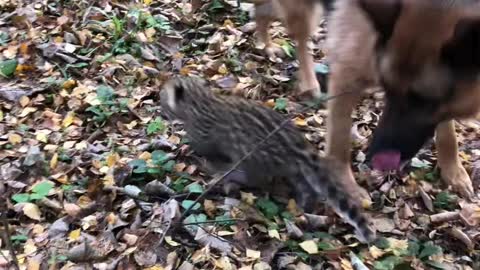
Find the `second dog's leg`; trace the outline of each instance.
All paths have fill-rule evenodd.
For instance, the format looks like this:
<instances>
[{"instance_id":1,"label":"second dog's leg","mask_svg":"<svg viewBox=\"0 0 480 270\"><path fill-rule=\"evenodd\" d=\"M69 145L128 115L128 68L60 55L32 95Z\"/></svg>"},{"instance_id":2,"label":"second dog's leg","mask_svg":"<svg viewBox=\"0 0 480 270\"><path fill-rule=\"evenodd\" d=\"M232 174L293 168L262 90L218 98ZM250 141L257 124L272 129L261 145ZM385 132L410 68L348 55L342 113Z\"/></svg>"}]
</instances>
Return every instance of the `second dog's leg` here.
<instances>
[{"instance_id":1,"label":"second dog's leg","mask_svg":"<svg viewBox=\"0 0 480 270\"><path fill-rule=\"evenodd\" d=\"M307 44L310 37L317 25L318 20L317 16L321 16L321 7L310 1L303 1L281 0L279 2L284 12L286 26L291 37L294 38L297 44L297 53L299 61L299 77L301 94L308 93L318 98L321 94L319 84L316 77L313 57L309 52Z\"/></svg>"},{"instance_id":2,"label":"second dog's leg","mask_svg":"<svg viewBox=\"0 0 480 270\"><path fill-rule=\"evenodd\" d=\"M470 177L461 163L458 156L458 148L454 120L444 122L438 125L436 131L436 145L438 156L438 164L441 170L441 175L444 181L449 185L451 185L454 190L466 198L471 198L474 193L472 183Z\"/></svg>"}]
</instances>

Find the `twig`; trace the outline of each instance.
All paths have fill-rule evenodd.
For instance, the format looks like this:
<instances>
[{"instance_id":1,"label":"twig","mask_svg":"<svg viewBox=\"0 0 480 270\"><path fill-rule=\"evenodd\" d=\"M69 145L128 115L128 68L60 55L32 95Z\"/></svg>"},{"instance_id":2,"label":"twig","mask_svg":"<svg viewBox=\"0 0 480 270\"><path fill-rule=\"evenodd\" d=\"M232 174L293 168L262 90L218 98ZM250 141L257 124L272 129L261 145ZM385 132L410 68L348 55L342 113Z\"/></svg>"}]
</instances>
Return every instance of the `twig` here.
<instances>
[{"instance_id":1,"label":"twig","mask_svg":"<svg viewBox=\"0 0 480 270\"><path fill-rule=\"evenodd\" d=\"M194 205L204 198L209 191L210 191L227 176L238 167L241 163L250 157L258 148L260 146L281 129L295 117L291 116L286 119L278 126L259 142L245 155L239 160L228 170L220 176L214 178L208 188L194 200L193 204L183 212L180 218L180 221L183 221L192 209ZM353 90L349 91L346 91L337 95L323 97L315 101L311 104L307 105L308 106L299 112L304 112L310 109L315 107L319 104L324 103L332 99L349 94L353 93L355 91Z\"/></svg>"},{"instance_id":2,"label":"twig","mask_svg":"<svg viewBox=\"0 0 480 270\"><path fill-rule=\"evenodd\" d=\"M458 211L455 211L451 212L446 212L435 214L430 216L430 219L432 223L439 223L443 222L452 221L460 218L459 212Z\"/></svg>"},{"instance_id":3,"label":"twig","mask_svg":"<svg viewBox=\"0 0 480 270\"><path fill-rule=\"evenodd\" d=\"M10 256L12 260L14 268L17 270L20 270L17 257L11 241L11 237L9 229L9 224L6 215L6 210L0 214L2 224L4 228L4 239L5 237L7 247L10 253Z\"/></svg>"},{"instance_id":4,"label":"twig","mask_svg":"<svg viewBox=\"0 0 480 270\"><path fill-rule=\"evenodd\" d=\"M224 220L212 220L202 221L186 223L183 223L184 226L191 225L208 224L215 223L232 222L241 221L245 221L245 219L226 219ZM175 222L178 223L180 222Z\"/></svg>"}]
</instances>

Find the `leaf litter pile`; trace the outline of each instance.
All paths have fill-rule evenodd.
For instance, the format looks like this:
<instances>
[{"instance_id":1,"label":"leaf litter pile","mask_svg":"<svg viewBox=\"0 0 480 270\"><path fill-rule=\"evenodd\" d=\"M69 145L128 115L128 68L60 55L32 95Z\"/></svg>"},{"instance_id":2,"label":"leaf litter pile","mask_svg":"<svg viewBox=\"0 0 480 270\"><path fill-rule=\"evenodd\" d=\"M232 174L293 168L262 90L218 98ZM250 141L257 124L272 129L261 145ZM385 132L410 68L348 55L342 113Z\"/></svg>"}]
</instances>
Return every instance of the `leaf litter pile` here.
<instances>
[{"instance_id":1,"label":"leaf litter pile","mask_svg":"<svg viewBox=\"0 0 480 270\"><path fill-rule=\"evenodd\" d=\"M162 120L158 99L160 85L173 74L199 75L212 81L219 91L261 100L273 109L295 116L294 121L305 133L306 138L323 152L326 110L322 109L300 113L300 106L292 97L298 64L294 47L281 23L274 23L271 32L274 44L278 45L277 57L268 57L255 39L255 25L249 17L252 4L214 0L205 2L169 0L159 1L11 1L0 1L0 202L1 211L0 269L347 269L480 269L480 204L462 200L442 185L431 146L424 148L403 175L380 175L370 172L364 163L366 145L380 113L381 97L379 93L370 94L356 109L352 134L354 141L353 162L357 180L371 191L373 220L382 237L372 246L361 245L352 235L352 230L329 210L320 207L316 213L303 214L292 199L282 196L282 190L265 189L261 191L242 190L234 196L227 196L219 186L196 204L195 199L207 189L211 177L201 170L201 159L190 150L181 125ZM457 124L462 159L477 188L480 180L479 122L464 121ZM312 47L322 71L322 46L326 31L320 27L313 37ZM180 214L188 208L192 209L183 221Z\"/></svg>"}]
</instances>

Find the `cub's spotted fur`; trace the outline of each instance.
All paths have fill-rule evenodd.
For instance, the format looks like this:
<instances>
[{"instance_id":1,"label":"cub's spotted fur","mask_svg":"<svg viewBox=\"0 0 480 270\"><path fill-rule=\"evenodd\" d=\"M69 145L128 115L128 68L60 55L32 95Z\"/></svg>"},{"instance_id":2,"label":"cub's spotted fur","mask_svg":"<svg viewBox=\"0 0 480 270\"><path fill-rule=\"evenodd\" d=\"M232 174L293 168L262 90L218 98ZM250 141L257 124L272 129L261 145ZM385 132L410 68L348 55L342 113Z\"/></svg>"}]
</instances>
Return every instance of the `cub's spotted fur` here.
<instances>
[{"instance_id":1,"label":"cub's spotted fur","mask_svg":"<svg viewBox=\"0 0 480 270\"><path fill-rule=\"evenodd\" d=\"M231 166L246 155L273 130L280 126L285 119L283 115L252 101L237 97L223 96L214 94L209 88L205 80L190 77L174 79L166 83L161 93L161 102L168 115L184 122L184 126L192 148L200 155L204 157L219 171L226 171ZM304 138L303 134L292 124L288 123L257 148L252 155L242 162L238 169L242 170L250 181L275 177L287 178L300 198L299 204L303 207L314 198L324 197L331 206L352 225L356 228L357 236L362 242L370 242L375 239L375 231L370 228L368 220L358 207L353 204L338 180L339 176L336 169L336 161L319 157L314 149Z\"/></svg>"}]
</instances>

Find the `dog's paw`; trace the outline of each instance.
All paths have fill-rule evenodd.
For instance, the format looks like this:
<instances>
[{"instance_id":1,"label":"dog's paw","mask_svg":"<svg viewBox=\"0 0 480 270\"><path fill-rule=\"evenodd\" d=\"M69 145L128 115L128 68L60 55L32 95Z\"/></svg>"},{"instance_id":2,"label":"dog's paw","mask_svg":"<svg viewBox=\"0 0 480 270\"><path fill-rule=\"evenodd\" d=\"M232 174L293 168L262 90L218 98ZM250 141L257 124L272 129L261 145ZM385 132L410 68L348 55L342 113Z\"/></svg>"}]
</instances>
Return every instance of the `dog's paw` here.
<instances>
[{"instance_id":1,"label":"dog's paw","mask_svg":"<svg viewBox=\"0 0 480 270\"><path fill-rule=\"evenodd\" d=\"M474 191L471 179L463 166L459 164L455 164L441 168L441 175L443 179L448 185L452 186L453 190L457 192L462 195L465 199L471 199L474 195Z\"/></svg>"},{"instance_id":2,"label":"dog's paw","mask_svg":"<svg viewBox=\"0 0 480 270\"><path fill-rule=\"evenodd\" d=\"M343 175L342 180L343 178L342 184L349 196L357 206L364 208L368 208L372 205L372 201L370 196L368 192L356 182L351 170L348 165L347 169L344 169L342 175Z\"/></svg>"}]
</instances>

